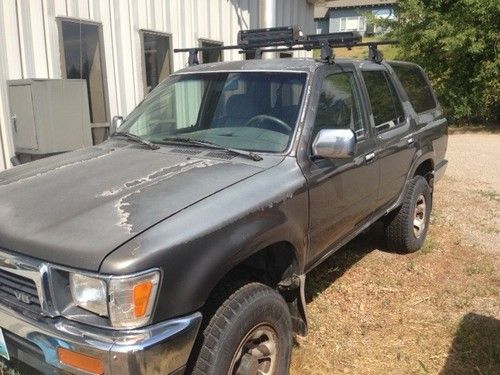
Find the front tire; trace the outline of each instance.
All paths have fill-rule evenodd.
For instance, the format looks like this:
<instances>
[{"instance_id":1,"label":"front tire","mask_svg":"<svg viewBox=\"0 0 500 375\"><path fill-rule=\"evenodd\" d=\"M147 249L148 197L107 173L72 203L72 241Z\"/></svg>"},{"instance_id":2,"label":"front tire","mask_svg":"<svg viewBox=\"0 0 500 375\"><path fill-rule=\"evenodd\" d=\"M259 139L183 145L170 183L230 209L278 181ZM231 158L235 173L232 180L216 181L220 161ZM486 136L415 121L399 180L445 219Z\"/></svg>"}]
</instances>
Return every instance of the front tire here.
<instances>
[{"instance_id":1,"label":"front tire","mask_svg":"<svg viewBox=\"0 0 500 375\"><path fill-rule=\"evenodd\" d=\"M200 375L241 375L284 375L288 374L290 364L292 343L292 328L291 319L287 304L278 292L260 283L251 283L245 285L232 294L218 309L203 332L203 340L200 352L193 369L193 374Z\"/></svg>"},{"instance_id":2,"label":"front tire","mask_svg":"<svg viewBox=\"0 0 500 375\"><path fill-rule=\"evenodd\" d=\"M394 213L390 213L385 223L385 234L388 248L393 251L399 251L407 253L415 252L420 249L424 242L427 234L432 206L432 197L431 190L428 183L424 177L420 176L415 176L410 182L404 199L402 204Z\"/></svg>"}]
</instances>

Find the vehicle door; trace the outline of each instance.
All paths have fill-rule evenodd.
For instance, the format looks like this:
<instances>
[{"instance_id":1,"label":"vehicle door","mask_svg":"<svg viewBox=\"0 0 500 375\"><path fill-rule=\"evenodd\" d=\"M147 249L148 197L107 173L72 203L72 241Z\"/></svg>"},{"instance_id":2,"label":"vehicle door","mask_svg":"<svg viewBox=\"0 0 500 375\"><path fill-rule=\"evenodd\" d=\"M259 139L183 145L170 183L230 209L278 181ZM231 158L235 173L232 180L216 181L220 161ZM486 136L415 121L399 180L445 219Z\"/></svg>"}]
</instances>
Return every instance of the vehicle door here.
<instances>
[{"instance_id":1,"label":"vehicle door","mask_svg":"<svg viewBox=\"0 0 500 375\"><path fill-rule=\"evenodd\" d=\"M378 207L386 206L395 202L403 188L413 159L416 151L413 132L414 126L414 120L404 107L401 98L401 94L397 89L391 76L383 64L367 64L362 66L362 73L371 109L371 121L375 131L377 147L375 153L380 163L380 182L377 203Z\"/></svg>"},{"instance_id":2,"label":"vehicle door","mask_svg":"<svg viewBox=\"0 0 500 375\"><path fill-rule=\"evenodd\" d=\"M307 148L304 152L307 156L301 159L303 162L301 166L309 185L310 203L310 243L308 261L310 265L326 254L349 233L354 231L372 211L377 199L379 179L379 166L374 153L376 144L369 127L368 117L360 90L360 76L352 64L342 63L323 67L317 72L311 95L310 109L306 122L302 142ZM346 159L330 159L313 157L311 146L318 132L323 129L351 129L355 132L357 140L357 150L353 157Z\"/></svg>"}]
</instances>

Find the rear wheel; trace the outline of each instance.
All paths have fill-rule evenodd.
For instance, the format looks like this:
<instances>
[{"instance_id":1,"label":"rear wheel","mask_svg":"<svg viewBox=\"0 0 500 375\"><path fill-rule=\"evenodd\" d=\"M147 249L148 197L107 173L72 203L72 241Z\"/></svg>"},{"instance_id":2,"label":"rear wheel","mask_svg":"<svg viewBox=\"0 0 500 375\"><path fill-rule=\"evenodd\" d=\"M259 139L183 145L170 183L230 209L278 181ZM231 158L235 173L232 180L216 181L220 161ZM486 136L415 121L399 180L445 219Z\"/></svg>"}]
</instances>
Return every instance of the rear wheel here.
<instances>
[{"instance_id":1,"label":"rear wheel","mask_svg":"<svg viewBox=\"0 0 500 375\"><path fill-rule=\"evenodd\" d=\"M193 374L220 375L284 375L288 373L290 363L292 342L292 330L291 319L287 304L278 292L260 283L250 283L240 288L227 299L218 309L203 332L203 340L200 352L193 369Z\"/></svg>"},{"instance_id":2,"label":"rear wheel","mask_svg":"<svg viewBox=\"0 0 500 375\"><path fill-rule=\"evenodd\" d=\"M421 176L416 176L410 182L405 197L401 206L395 212L390 214L385 223L385 230L386 238L389 249L396 251L408 252L413 252L420 249L426 237L429 224L429 220L432 206L432 197L431 190L426 180Z\"/></svg>"}]
</instances>

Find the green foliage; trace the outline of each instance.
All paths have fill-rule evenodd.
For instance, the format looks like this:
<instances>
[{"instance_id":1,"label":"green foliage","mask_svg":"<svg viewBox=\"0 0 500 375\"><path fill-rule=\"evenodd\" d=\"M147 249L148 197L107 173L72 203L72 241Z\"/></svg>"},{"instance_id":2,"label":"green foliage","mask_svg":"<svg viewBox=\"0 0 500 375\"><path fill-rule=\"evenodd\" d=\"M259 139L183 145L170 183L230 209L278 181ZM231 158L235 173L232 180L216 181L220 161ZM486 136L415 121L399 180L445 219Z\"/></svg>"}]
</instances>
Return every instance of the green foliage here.
<instances>
[{"instance_id":1,"label":"green foliage","mask_svg":"<svg viewBox=\"0 0 500 375\"><path fill-rule=\"evenodd\" d=\"M500 117L500 60L499 56L500 44L500 0L400 0L396 9L398 19L394 21L388 20L379 20L375 22L391 28L388 37L399 39L401 43L397 58L414 62L422 66L428 74L447 114L451 119L471 122L483 121L499 123Z\"/></svg>"}]
</instances>

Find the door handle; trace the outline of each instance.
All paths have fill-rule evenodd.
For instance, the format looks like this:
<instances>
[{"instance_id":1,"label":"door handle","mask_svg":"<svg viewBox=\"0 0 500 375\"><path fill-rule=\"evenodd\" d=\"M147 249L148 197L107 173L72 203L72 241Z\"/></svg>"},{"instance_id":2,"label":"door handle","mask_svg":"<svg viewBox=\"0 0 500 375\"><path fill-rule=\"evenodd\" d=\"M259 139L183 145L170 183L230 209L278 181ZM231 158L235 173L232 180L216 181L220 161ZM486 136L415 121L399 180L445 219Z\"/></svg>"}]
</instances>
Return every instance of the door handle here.
<instances>
[{"instance_id":1,"label":"door handle","mask_svg":"<svg viewBox=\"0 0 500 375\"><path fill-rule=\"evenodd\" d=\"M374 157L375 159L375 153L373 152L371 153L370 153L366 155L365 156L365 160L366 162L370 162L373 161Z\"/></svg>"},{"instance_id":2,"label":"door handle","mask_svg":"<svg viewBox=\"0 0 500 375\"><path fill-rule=\"evenodd\" d=\"M415 141L413 137L411 137L407 139L407 143L408 145L412 145L414 142Z\"/></svg>"}]
</instances>

